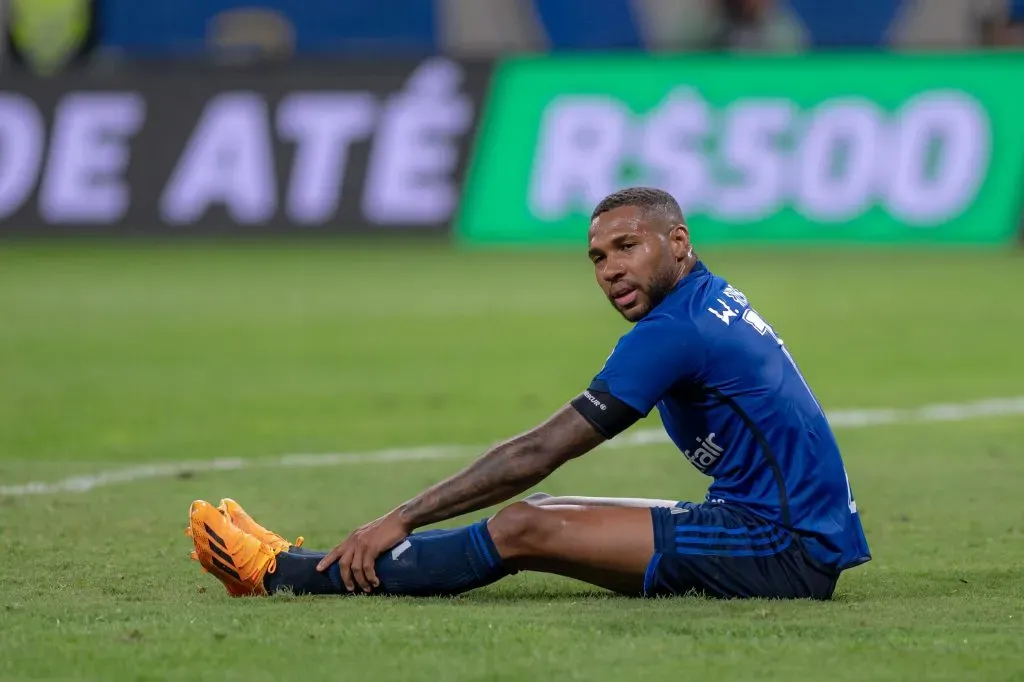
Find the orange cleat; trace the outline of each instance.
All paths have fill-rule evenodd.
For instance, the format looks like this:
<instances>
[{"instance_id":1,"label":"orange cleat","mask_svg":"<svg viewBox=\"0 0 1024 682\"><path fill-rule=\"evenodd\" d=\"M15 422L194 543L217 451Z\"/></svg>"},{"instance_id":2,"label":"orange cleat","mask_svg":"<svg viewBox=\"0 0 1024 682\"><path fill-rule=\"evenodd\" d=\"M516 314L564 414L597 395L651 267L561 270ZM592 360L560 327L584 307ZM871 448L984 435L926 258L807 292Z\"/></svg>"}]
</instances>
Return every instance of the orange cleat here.
<instances>
[{"instance_id":1,"label":"orange cleat","mask_svg":"<svg viewBox=\"0 0 1024 682\"><path fill-rule=\"evenodd\" d=\"M197 499L189 508L189 529L195 548L192 557L199 561L205 572L211 573L221 581L232 596L267 595L263 582L266 575L276 570L276 557L280 550L273 548L232 524L227 516L207 502Z\"/></svg>"},{"instance_id":2,"label":"orange cleat","mask_svg":"<svg viewBox=\"0 0 1024 682\"><path fill-rule=\"evenodd\" d=\"M304 540L301 536L293 543L257 523L235 500L228 498L223 498L220 503L218 510L227 517L233 524L244 532L255 537L265 544L278 551L286 552L293 547L301 547Z\"/></svg>"}]
</instances>

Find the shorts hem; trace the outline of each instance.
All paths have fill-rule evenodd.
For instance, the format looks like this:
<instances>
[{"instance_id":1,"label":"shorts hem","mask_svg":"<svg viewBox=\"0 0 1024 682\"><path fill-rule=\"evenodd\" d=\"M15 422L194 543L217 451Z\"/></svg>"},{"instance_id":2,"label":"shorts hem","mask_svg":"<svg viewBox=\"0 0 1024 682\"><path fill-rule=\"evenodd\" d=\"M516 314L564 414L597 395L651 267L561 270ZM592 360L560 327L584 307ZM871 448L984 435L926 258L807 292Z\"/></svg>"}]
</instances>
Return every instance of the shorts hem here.
<instances>
[{"instance_id":1,"label":"shorts hem","mask_svg":"<svg viewBox=\"0 0 1024 682\"><path fill-rule=\"evenodd\" d=\"M656 552L650 560L646 569L643 584L643 596L647 597L651 595L658 565L663 555L660 553Z\"/></svg>"}]
</instances>

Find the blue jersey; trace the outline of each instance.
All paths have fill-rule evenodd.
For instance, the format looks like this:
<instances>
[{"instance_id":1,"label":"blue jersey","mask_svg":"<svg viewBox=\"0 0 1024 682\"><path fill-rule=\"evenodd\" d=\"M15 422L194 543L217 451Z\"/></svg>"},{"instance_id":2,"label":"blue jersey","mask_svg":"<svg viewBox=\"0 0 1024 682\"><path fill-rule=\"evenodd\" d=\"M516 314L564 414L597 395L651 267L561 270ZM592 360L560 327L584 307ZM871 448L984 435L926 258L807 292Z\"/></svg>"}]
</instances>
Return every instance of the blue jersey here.
<instances>
[{"instance_id":1,"label":"blue jersey","mask_svg":"<svg viewBox=\"0 0 1024 682\"><path fill-rule=\"evenodd\" d=\"M698 262L664 299L620 339L601 372L594 378L589 390L608 393L646 416L656 405L668 435L683 454L698 470L714 478L707 494L707 501L738 505L797 534L812 557L827 568L842 570L870 560L870 554L837 442L817 400L777 333L750 305L745 295Z\"/></svg>"}]
</instances>

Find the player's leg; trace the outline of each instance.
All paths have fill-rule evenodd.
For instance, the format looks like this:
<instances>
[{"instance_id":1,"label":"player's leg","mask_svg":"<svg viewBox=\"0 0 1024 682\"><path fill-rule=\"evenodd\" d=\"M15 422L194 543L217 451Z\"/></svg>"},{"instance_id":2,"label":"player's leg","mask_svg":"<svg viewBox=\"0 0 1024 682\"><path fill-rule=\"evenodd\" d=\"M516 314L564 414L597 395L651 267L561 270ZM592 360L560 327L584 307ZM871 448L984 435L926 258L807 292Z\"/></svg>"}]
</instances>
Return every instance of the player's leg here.
<instances>
[{"instance_id":1,"label":"player's leg","mask_svg":"<svg viewBox=\"0 0 1024 682\"><path fill-rule=\"evenodd\" d=\"M420 531L409 538L410 543L379 561L386 592L431 593L436 590L451 593L502 577L507 570L531 569L559 573L620 592L637 593L642 585L642 572L652 551L652 544L643 540L634 569L622 570L621 557L637 554L626 548L651 535L649 507L675 507L674 501L624 498L554 497L542 493L529 496L524 502L551 510L563 508L565 519L549 514L533 519L521 505L513 505L485 526L473 528L450 528ZM287 587L299 592L333 593L339 591L339 578L333 574L314 574L309 567L327 554L293 544L261 525L236 501L225 498L217 509L235 525L282 554L275 569L265 578L270 591ZM456 566L465 551L459 552L459 545L468 538L476 549L481 543L479 536L496 523L501 530L505 544L518 555L497 570L486 562L486 552L476 563L484 569L475 571ZM581 525L580 507L639 509L639 532L632 528L623 528L622 534L615 534L616 525L604 518L621 516L616 514L594 514L595 521ZM450 570L455 582L442 581L438 584L421 585L411 582L407 573L412 566L424 573L425 561L434 573ZM575 541L587 550L592 547L593 528L597 528L602 543L611 549L612 565L606 565L602 551L593 563L570 546ZM543 561L522 551L531 547L538 550L537 540L550 537L557 551L542 553ZM552 535L548 528L556 523L568 537L576 539L568 542ZM422 544L425 539L437 539L452 536L443 543ZM496 547L496 564L505 553Z\"/></svg>"},{"instance_id":2,"label":"player's leg","mask_svg":"<svg viewBox=\"0 0 1024 682\"><path fill-rule=\"evenodd\" d=\"M500 511L489 523L492 537L505 565L512 570L534 570L572 577L625 594L680 595L694 592L721 598L830 598L838 576L815 566L795 536L781 526L732 505L680 503L669 506L655 505L648 507L533 505L518 503Z\"/></svg>"},{"instance_id":3,"label":"player's leg","mask_svg":"<svg viewBox=\"0 0 1024 682\"><path fill-rule=\"evenodd\" d=\"M819 570L800 547L799 540L782 527L732 506L684 504L673 508L602 507L554 505L536 506L521 501L500 511L493 518L467 526L434 533L414 534L378 558L375 565L382 593L413 596L453 595L487 585L523 569L564 575L628 595L684 594L693 591L721 597L830 598L837 575ZM305 594L346 594L336 567L322 573L315 569L321 555L294 555L285 551L272 556L267 546L235 527L210 505L197 502L190 513L199 560L236 594L273 592L286 588Z\"/></svg>"},{"instance_id":4,"label":"player's leg","mask_svg":"<svg viewBox=\"0 0 1024 682\"><path fill-rule=\"evenodd\" d=\"M327 575L311 582L320 582L318 589L308 584L309 580L295 578L309 573L308 564L323 557L325 552L300 547L302 539L293 544L258 523L233 499L225 498L218 508L234 525L273 548L286 553L282 558L283 567L267 578L274 588L290 582L293 589L334 592L336 588ZM616 566L608 573L601 564L592 567L578 561L574 563L557 554L545 557L543 565L537 565L533 559L521 557L522 569L541 570L569 575L618 591L634 593L638 590L636 576L628 572L624 579ZM523 500L529 504L542 506L546 508L565 507L637 508L645 511L652 507L674 507L676 501L641 498L608 498L577 496L554 497L543 493L536 493ZM527 528L551 516L543 517L535 521L514 510L519 508L514 506L510 511L503 512L498 521L507 538L520 542L538 537L538 532L522 533L513 523L524 522ZM420 531L410 536L410 542L416 544L418 551L422 539L435 538L453 533L460 533L461 528ZM571 535L578 534L584 546L592 546L587 533L576 528L579 516L570 508L567 515L573 522L563 530ZM630 530L622 540L602 529L602 538L613 547L621 547L639 536ZM645 562L652 550L648 543L643 543L640 560ZM649 515L644 513L640 515L641 524L650 525ZM307 562L294 562L291 557L308 557ZM399 587L393 578L389 587L395 591ZM385 559L385 570L396 567ZM397 578L406 588L410 587L406 579ZM533 531L542 530L545 526L541 522ZM403 565L407 565L413 556L404 558ZM597 525L603 525L603 518L598 518ZM640 538L651 533L640 533ZM560 546L566 544L556 539Z\"/></svg>"},{"instance_id":5,"label":"player's leg","mask_svg":"<svg viewBox=\"0 0 1024 682\"><path fill-rule=\"evenodd\" d=\"M378 560L377 570L386 591L402 594L459 592L493 582L506 574L527 570L563 575L627 595L683 594L697 592L717 597L808 598L829 599L838 576L818 569L802 549L798 538L781 526L729 505L686 503L671 507L645 507L546 505L538 506L522 502L506 507L484 523L474 524L478 566L487 562L490 574L470 576L467 570L456 576L458 591L447 592L451 577L442 575L446 570L420 572L424 566L432 568L450 560L430 551L458 547L459 529L436 540L419 540L420 553L414 563L403 565L386 554ZM417 539L411 536L408 547L399 546L399 551L411 551Z\"/></svg>"},{"instance_id":6,"label":"player's leg","mask_svg":"<svg viewBox=\"0 0 1024 682\"><path fill-rule=\"evenodd\" d=\"M745 509L725 504L699 504L685 503L673 509L652 508L655 552L645 582L644 591L647 596L688 594L694 592L720 598L827 599L831 597L838 574L819 568L803 548L799 537L780 525L755 515Z\"/></svg>"},{"instance_id":7,"label":"player's leg","mask_svg":"<svg viewBox=\"0 0 1024 682\"><path fill-rule=\"evenodd\" d=\"M336 564L330 571L320 572L315 568L326 553L290 547L272 546L233 523L229 515L201 499L190 505L187 533L193 540L195 550L192 555L206 571L218 578L233 596L263 595L287 588L299 594L346 594ZM383 592L412 595L434 595L455 594L493 582L510 573L499 560L486 528L486 520L466 527L416 533L377 559L377 572L383 583Z\"/></svg>"},{"instance_id":8,"label":"player's leg","mask_svg":"<svg viewBox=\"0 0 1024 682\"><path fill-rule=\"evenodd\" d=\"M488 523L489 531L504 565L512 571L526 570L556 574L576 579L627 595L639 595L643 593L645 575L654 552L654 543L651 508L644 506L614 506L534 505L521 502L502 509Z\"/></svg>"},{"instance_id":9,"label":"player's leg","mask_svg":"<svg viewBox=\"0 0 1024 682\"><path fill-rule=\"evenodd\" d=\"M520 501L500 511L491 519L437 533L416 533L378 558L375 565L381 593L416 596L453 595L490 584L521 569L561 574L626 594L642 594L645 572L654 552L651 509L634 507L534 506ZM266 575L265 588L269 593L284 589L303 594L345 594L336 565L322 574L314 569L322 555L299 555L280 553L274 571Z\"/></svg>"}]
</instances>

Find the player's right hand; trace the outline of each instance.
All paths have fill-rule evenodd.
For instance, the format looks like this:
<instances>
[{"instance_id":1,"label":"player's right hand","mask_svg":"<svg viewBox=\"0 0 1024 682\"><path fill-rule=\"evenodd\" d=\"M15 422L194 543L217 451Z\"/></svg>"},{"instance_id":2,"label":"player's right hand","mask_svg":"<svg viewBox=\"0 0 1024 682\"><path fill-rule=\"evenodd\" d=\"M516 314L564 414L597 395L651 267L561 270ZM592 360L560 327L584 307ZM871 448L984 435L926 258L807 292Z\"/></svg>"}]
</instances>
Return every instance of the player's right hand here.
<instances>
[{"instance_id":1,"label":"player's right hand","mask_svg":"<svg viewBox=\"0 0 1024 682\"><path fill-rule=\"evenodd\" d=\"M376 558L405 539L411 531L396 513L392 512L373 521L355 530L318 563L317 570L322 572L328 570L333 563L338 563L342 583L349 592L353 592L357 587L367 594L380 585L374 567Z\"/></svg>"}]
</instances>

